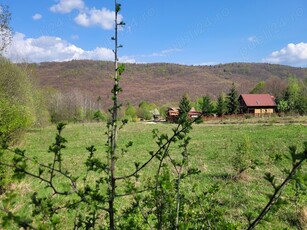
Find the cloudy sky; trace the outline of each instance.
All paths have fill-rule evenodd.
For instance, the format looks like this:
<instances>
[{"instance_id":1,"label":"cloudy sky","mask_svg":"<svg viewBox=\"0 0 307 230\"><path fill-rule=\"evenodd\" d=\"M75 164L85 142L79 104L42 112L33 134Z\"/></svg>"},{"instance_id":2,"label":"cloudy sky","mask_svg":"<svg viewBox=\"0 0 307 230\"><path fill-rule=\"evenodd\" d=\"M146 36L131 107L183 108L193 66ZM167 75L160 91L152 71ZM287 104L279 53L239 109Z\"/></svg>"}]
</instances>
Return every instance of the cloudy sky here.
<instances>
[{"instance_id":1,"label":"cloudy sky","mask_svg":"<svg viewBox=\"0 0 307 230\"><path fill-rule=\"evenodd\" d=\"M149 63L156 62L165 62L192 65L204 65L235 62L265 62L295 66L307 67L307 5L306 0L259 0L255 1L237 0L220 0L212 1L196 0L192 1L174 0L118 0L122 5L122 11L119 17L127 24L119 33L121 43L124 47L119 53L121 62ZM5 55L15 62L25 61L29 62L62 61L77 59L112 60L113 56L112 50L113 46L111 39L113 35L114 7L112 0L46 0L42 1L34 0L1 0L2 3L9 5L12 16L11 25L14 31L13 41Z\"/></svg>"}]
</instances>

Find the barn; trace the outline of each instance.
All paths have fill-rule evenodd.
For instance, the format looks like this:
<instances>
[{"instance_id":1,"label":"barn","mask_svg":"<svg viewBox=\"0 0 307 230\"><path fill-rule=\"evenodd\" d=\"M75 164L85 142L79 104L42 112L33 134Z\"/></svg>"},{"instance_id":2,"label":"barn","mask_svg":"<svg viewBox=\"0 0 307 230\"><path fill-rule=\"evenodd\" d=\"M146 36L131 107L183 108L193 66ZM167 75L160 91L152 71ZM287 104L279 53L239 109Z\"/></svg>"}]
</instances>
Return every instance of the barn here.
<instances>
[{"instance_id":1,"label":"barn","mask_svg":"<svg viewBox=\"0 0 307 230\"><path fill-rule=\"evenodd\" d=\"M240 113L248 113L256 115L273 114L276 108L276 104L273 96L269 94L241 94L239 97L239 104Z\"/></svg>"}]
</instances>

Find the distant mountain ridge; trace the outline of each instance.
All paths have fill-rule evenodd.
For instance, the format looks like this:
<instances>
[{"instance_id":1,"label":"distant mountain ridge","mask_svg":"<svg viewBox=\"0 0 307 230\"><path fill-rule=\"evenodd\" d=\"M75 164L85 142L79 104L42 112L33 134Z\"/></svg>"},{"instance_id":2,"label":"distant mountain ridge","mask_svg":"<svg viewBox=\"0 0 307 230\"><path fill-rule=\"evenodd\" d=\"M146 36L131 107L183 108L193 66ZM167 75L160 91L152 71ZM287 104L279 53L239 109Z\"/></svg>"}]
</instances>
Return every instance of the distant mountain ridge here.
<instances>
[{"instance_id":1,"label":"distant mountain ridge","mask_svg":"<svg viewBox=\"0 0 307 230\"><path fill-rule=\"evenodd\" d=\"M120 99L124 104L129 102L133 104L138 104L143 100L156 103L158 105L172 105L178 102L183 94L186 93L193 99L207 95L215 98L222 92L227 93L233 81L240 93L247 93L260 81L265 81L273 77L283 79L287 79L289 76L294 75L299 78L307 78L307 68L297 68L288 66L260 63L233 63L208 66L189 66L176 64L158 63L154 64L126 64L126 69L122 77L121 86L123 89ZM37 64L31 64L35 69L39 82L42 87L51 87L65 93L78 90L77 91L90 97L95 101L99 96L102 100L102 105L107 106L111 105L111 97L112 79L114 67L112 62L84 60L74 60L66 62L48 62Z\"/></svg>"}]
</instances>

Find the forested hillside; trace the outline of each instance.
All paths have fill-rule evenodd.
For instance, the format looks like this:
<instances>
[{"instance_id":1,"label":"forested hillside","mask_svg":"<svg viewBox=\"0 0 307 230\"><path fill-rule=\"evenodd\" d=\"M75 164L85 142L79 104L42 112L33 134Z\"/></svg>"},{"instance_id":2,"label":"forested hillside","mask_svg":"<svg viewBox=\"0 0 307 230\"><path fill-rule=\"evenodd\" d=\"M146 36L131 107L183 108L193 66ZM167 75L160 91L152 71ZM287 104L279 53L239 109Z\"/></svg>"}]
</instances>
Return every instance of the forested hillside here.
<instances>
[{"instance_id":1,"label":"forested hillside","mask_svg":"<svg viewBox=\"0 0 307 230\"><path fill-rule=\"evenodd\" d=\"M261 81L266 81L271 87L272 94L277 94L284 86L283 82L290 76L295 76L302 79L307 78L307 68L296 68L287 66L255 63L234 63L210 66L189 66L173 64L157 63L155 64L126 64L126 70L123 75L121 84L123 89L120 100L125 104L129 102L136 105L143 101L153 102L159 105L171 105L178 102L183 94L186 93L193 99L207 95L215 99L222 92L227 92L234 81L239 93L248 93ZM88 101L99 102L104 109L111 102L110 97L110 90L112 87L112 76L113 66L112 62L86 61L85 60L79 61L75 60L67 62L50 62L30 65L42 87L53 88L69 96L87 98Z\"/></svg>"}]
</instances>

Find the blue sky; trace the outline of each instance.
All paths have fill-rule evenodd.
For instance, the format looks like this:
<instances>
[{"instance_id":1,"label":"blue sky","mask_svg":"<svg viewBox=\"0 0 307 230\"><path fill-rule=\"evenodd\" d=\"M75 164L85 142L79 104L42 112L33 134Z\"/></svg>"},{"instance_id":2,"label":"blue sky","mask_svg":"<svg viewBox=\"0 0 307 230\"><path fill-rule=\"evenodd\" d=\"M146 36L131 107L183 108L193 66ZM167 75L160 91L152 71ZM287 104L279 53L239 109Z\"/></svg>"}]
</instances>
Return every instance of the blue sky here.
<instances>
[{"instance_id":1,"label":"blue sky","mask_svg":"<svg viewBox=\"0 0 307 230\"><path fill-rule=\"evenodd\" d=\"M262 0L253 1L239 0L218 0L214 1L196 0L192 1L172 0L121 0L122 8L121 15L127 26L119 33L120 41L125 47L118 53L122 62L146 63L163 62L193 65L203 65L236 62L265 62L295 66L307 67L307 0L272 0L268 1ZM42 1L34 0L2 0L2 3L9 5L12 16L11 26L14 30L14 37L13 42L5 55L15 62L65 61L75 59L113 60L112 50L113 44L109 37L113 36L114 4L112 0L46 0Z\"/></svg>"}]
</instances>

